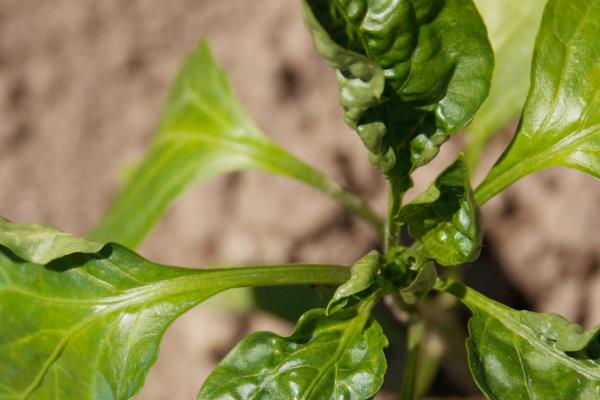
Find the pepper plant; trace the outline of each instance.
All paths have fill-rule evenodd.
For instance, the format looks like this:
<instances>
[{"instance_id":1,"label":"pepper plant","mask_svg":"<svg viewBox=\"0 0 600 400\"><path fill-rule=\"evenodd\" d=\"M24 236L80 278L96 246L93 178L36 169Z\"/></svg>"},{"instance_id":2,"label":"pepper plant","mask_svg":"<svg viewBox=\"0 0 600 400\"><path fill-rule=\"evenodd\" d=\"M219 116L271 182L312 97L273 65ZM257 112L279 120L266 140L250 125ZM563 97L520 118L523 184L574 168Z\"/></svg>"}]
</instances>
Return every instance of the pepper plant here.
<instances>
[{"instance_id":1,"label":"pepper plant","mask_svg":"<svg viewBox=\"0 0 600 400\"><path fill-rule=\"evenodd\" d=\"M405 316L407 354L400 399L414 399L420 394L419 379L427 352L422 342L430 326L422 304L441 293L453 295L471 311L467 338L468 363L477 386L490 399L594 399L600 397L600 327L587 331L557 315L510 309L453 279L452 267L474 261L480 253L483 231L479 207L523 176L550 166L568 166L600 178L600 0L548 0L540 20L543 2L476 1L484 15L499 12L500 17L488 19L493 42L473 0L301 0L303 18L323 59L336 71L344 119L364 143L370 160L389 182L389 205L384 223L362 200L269 140L243 112L221 68L215 63L204 40L185 62L174 85L148 153L88 239L75 237L50 227L0 221L0 399L127 399L137 394L157 356L161 336L175 318L215 294L231 288L282 285L325 285L338 286L327 307L304 313L289 337L261 331L245 338L221 362L203 384L197 399L371 399L385 380L387 338L371 311L384 298ZM189 187L214 175L250 168L293 177L329 195L370 224L383 242L351 266L320 264L265 265L230 268L191 269L154 264L133 252L175 198ZM415 170L431 161L451 135L465 127L471 140L465 151L434 180L428 189L409 202L402 201ZM512 142L475 191L469 176L487 139L522 107L521 121ZM531 69L528 93L524 104L529 64ZM493 73L495 49L498 69ZM400 235L405 228L411 238Z\"/></svg>"}]
</instances>

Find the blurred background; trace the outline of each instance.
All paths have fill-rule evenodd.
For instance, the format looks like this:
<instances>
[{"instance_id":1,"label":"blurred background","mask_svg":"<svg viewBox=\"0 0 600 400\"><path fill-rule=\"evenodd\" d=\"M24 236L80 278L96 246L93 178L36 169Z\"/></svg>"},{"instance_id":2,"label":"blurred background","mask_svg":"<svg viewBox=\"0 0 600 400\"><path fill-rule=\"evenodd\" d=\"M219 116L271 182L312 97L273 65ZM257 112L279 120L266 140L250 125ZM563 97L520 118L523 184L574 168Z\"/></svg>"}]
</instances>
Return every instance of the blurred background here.
<instances>
[{"instance_id":1,"label":"blurred background","mask_svg":"<svg viewBox=\"0 0 600 400\"><path fill-rule=\"evenodd\" d=\"M369 200L381 215L385 213L386 188L383 180L368 161L359 138L342 123L334 73L320 60L302 23L297 2L288 0L126 0L81 1L77 0L0 0L0 215L16 222L48 224L84 236L99 220L131 167L141 159L151 138L171 82L184 56L205 36L209 40L216 59L224 66L243 105L264 132L285 148ZM350 263L378 244L368 227L321 194L292 180L257 172L241 172L210 180L194 188L178 200L140 249L141 254L157 262L194 267L227 264L302 262ZM592 177L565 169L550 169L523 179L483 207L487 241L480 261L464 268L467 283L514 307L557 312L586 326L600 323L600 186ZM267 312L248 309L247 292L221 295L179 319L165 335L159 359L138 399L192 399L214 365L245 335L260 328L287 334L293 325ZM461 148L464 138L457 134L431 166L419 170L411 197L425 188ZM431 398L476 395L472 386L453 382L447 365L435 378ZM510 140L516 126L514 121L495 137L484 157L478 180ZM391 350L388 380L398 382L402 355Z\"/></svg>"}]
</instances>

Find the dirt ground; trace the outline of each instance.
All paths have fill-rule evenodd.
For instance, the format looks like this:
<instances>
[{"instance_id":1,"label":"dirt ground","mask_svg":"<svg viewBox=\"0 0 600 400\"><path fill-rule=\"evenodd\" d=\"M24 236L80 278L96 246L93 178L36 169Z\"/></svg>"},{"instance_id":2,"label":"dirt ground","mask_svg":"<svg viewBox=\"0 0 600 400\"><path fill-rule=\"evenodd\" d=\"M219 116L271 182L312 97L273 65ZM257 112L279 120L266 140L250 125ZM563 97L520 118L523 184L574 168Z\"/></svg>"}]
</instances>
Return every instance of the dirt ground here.
<instances>
[{"instance_id":1,"label":"dirt ground","mask_svg":"<svg viewBox=\"0 0 600 400\"><path fill-rule=\"evenodd\" d=\"M369 164L359 139L341 121L334 74L319 58L302 23L297 2L286 0L142 0L85 2L77 0L1 0L0 9L0 214L14 221L50 224L82 236L98 221L119 186L124 169L141 158L153 131L169 85L184 55L192 49L202 35L208 38L219 62L224 66L242 103L261 128L279 144L367 198L380 213L384 213L386 196L384 182ZM175 204L139 251L154 261L193 267L218 263L271 263L292 261L351 263L375 244L367 225L349 216L332 201L293 181L256 172L243 172L216 179L196 187ZM559 312L588 326L600 322L600 212L600 186L594 179L575 171L556 168L527 177L483 208L487 237L484 262L477 263L476 278L496 288L496 294L513 293L521 303L539 310ZM257 329L273 329L281 333L289 332L290 325L266 314L222 310L223 298L191 311L175 323L165 336L159 360L138 399L191 399L215 363L243 335ZM459 151L460 139L449 144L434 163L418 173L416 193ZM486 163L491 163L515 128L511 127L495 141Z\"/></svg>"}]
</instances>

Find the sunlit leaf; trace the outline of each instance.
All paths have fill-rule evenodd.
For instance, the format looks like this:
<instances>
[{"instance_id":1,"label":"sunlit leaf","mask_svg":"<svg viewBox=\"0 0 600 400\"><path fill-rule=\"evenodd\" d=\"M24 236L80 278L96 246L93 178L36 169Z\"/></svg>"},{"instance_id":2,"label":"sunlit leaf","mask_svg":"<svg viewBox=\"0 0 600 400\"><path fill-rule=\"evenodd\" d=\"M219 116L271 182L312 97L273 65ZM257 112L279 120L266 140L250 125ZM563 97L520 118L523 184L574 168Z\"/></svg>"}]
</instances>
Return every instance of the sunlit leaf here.
<instances>
[{"instance_id":1,"label":"sunlit leaf","mask_svg":"<svg viewBox=\"0 0 600 400\"><path fill-rule=\"evenodd\" d=\"M207 379L198 396L202 400L227 399L237 400L254 399L338 399L353 400L368 399L376 393L382 384L386 366L383 350L388 343L378 323L369 317L375 299L371 299L328 316L324 309L313 309L301 317L291 336L282 337L270 332L260 332L250 335L233 349Z\"/></svg>"},{"instance_id":2,"label":"sunlit leaf","mask_svg":"<svg viewBox=\"0 0 600 400\"><path fill-rule=\"evenodd\" d=\"M362 201L330 181L325 176L276 145L254 125L239 104L223 70L216 64L206 43L202 41L198 47L188 58L182 67L172 89L161 118L157 133L145 158L130 177L102 220L92 233L92 238L101 241L111 241L132 247L137 246L176 198L194 184L214 176L237 170L253 168L292 177L308 184L326 193L371 223L377 231L381 231L381 223Z\"/></svg>"},{"instance_id":3,"label":"sunlit leaf","mask_svg":"<svg viewBox=\"0 0 600 400\"><path fill-rule=\"evenodd\" d=\"M467 342L470 368L478 386L490 399L504 400L523 399L533 400L537 399L580 400L596 399L600 394L600 346L593 331L585 334L580 327L554 315L517 311L487 298L471 289L455 283L446 288L470 308L473 314L469 322L469 338Z\"/></svg>"},{"instance_id":4,"label":"sunlit leaf","mask_svg":"<svg viewBox=\"0 0 600 400\"><path fill-rule=\"evenodd\" d=\"M529 0L525 1L505 0L474 0L486 24L490 40L494 50L495 58L495 66L490 93L473 120L466 129L469 136L469 143L465 151L468 164L472 169L476 168L483 148L490 138L511 120L517 117L521 111L527 94L535 36L539 28L545 0Z\"/></svg>"},{"instance_id":5,"label":"sunlit leaf","mask_svg":"<svg viewBox=\"0 0 600 400\"><path fill-rule=\"evenodd\" d=\"M55 259L74 253L94 253L99 251L103 246L103 244L90 241L78 238L63 232L55 228L41 225L19 224L12 223L0 217L0 244L9 248L18 256L23 259L31 262L43 264L47 263Z\"/></svg>"},{"instance_id":6,"label":"sunlit leaf","mask_svg":"<svg viewBox=\"0 0 600 400\"><path fill-rule=\"evenodd\" d=\"M32 225L30 230L20 229L24 234L16 247L0 247L0 399L128 399L139 391L150 368L156 359L161 338L168 325L180 314L214 294L229 288L253 285L328 283L339 284L349 278L347 268L331 266L271 266L205 270L183 269L154 264L118 245L107 245L98 253L66 255L47 264L35 264L18 257L15 251L34 247L38 239L29 232L42 229ZM70 248L66 235L56 242L61 249ZM85 242L81 239L70 238L77 246Z\"/></svg>"},{"instance_id":7,"label":"sunlit leaf","mask_svg":"<svg viewBox=\"0 0 600 400\"><path fill-rule=\"evenodd\" d=\"M417 241L416 247L422 248L425 255L436 260L439 264L447 266L461 264L476 259L480 251L482 240L481 216L470 186L468 170L463 158L459 157L452 165L442 172L430 187L401 209L399 213L399 220L408 225L409 231Z\"/></svg>"},{"instance_id":8,"label":"sunlit leaf","mask_svg":"<svg viewBox=\"0 0 600 400\"><path fill-rule=\"evenodd\" d=\"M328 314L336 311L344 307L350 297L358 294L372 287L376 280L379 271L381 255L376 251L371 251L351 266L351 275L349 280L337 288L331 300L328 305L327 310Z\"/></svg>"},{"instance_id":9,"label":"sunlit leaf","mask_svg":"<svg viewBox=\"0 0 600 400\"><path fill-rule=\"evenodd\" d=\"M355 0L303 0L302 7L304 18L321 55L336 70L340 89L340 100L347 123L357 131L370 153L370 158L378 168L388 176L407 181L408 170L428 163L451 134L468 123L488 94L493 65L493 56L484 25L471 0L379 1Z\"/></svg>"},{"instance_id":10,"label":"sunlit leaf","mask_svg":"<svg viewBox=\"0 0 600 400\"><path fill-rule=\"evenodd\" d=\"M582 170L596 177L600 177L600 43L598 36L600 25L600 0L550 0L544 12L541 26L536 42L531 77L531 86L519 129L512 143L495 165L476 192L477 201L481 204L509 185L527 174L551 166L562 165Z\"/></svg>"}]
</instances>

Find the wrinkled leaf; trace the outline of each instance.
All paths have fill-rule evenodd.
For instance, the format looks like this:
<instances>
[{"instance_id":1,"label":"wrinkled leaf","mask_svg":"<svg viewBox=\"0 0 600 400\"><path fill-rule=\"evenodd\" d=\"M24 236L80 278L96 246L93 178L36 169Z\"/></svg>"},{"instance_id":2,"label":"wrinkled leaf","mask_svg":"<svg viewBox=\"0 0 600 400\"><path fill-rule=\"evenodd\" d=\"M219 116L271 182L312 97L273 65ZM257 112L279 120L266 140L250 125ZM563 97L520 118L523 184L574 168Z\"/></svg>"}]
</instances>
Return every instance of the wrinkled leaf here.
<instances>
[{"instance_id":1,"label":"wrinkled leaf","mask_svg":"<svg viewBox=\"0 0 600 400\"><path fill-rule=\"evenodd\" d=\"M474 0L486 24L489 36L495 55L495 64L490 91L488 96L473 120L466 129L469 135L470 142L465 151L469 166L473 169L477 166L479 158L484 146L493 135L521 112L527 93L535 36L539 28L545 0L529 0L525 1L505 0Z\"/></svg>"},{"instance_id":2,"label":"wrinkled leaf","mask_svg":"<svg viewBox=\"0 0 600 400\"><path fill-rule=\"evenodd\" d=\"M342 283L348 278L348 272L339 267L283 266L203 270L175 268L154 264L120 246L108 244L98 253L68 255L44 265L27 262L15 255L16 248L0 246L0 399L130 399L141 387L149 369L156 359L160 340L166 328L176 317L196 304L225 289L249 285L320 283ZM37 238L25 234L23 242L36 242Z\"/></svg>"},{"instance_id":3,"label":"wrinkled leaf","mask_svg":"<svg viewBox=\"0 0 600 400\"><path fill-rule=\"evenodd\" d=\"M480 251L482 240L481 216L470 186L468 170L463 158L459 157L453 164L443 171L429 188L400 210L399 219L408 225L410 234L418 241L417 246L421 248L427 256L436 260L439 264L447 266L460 264L476 259Z\"/></svg>"},{"instance_id":4,"label":"wrinkled leaf","mask_svg":"<svg viewBox=\"0 0 600 400\"><path fill-rule=\"evenodd\" d=\"M376 299L372 298L328 316L323 308L310 310L300 318L291 336L282 337L270 332L258 332L247 337L232 350L206 380L198 396L202 400L227 399L237 400L250 399L340 399L351 400L368 399L376 393L383 382L386 365L383 349L387 346L387 341L378 323L370 318L370 311Z\"/></svg>"},{"instance_id":5,"label":"wrinkled leaf","mask_svg":"<svg viewBox=\"0 0 600 400\"><path fill-rule=\"evenodd\" d=\"M427 262L420 267L411 283L407 286L399 290L399 293L402 299L408 304L414 304L419 300L425 297L433 288L436 282L437 274L434 264L431 262Z\"/></svg>"},{"instance_id":6,"label":"wrinkled leaf","mask_svg":"<svg viewBox=\"0 0 600 400\"><path fill-rule=\"evenodd\" d=\"M111 206L104 218L92 233L92 238L101 241L111 241L132 247L137 246L156 223L171 203L183 192L196 183L217 175L237 170L252 168L292 177L323 191L367 220L379 231L381 222L368 209L362 201L328 180L320 173L280 148L259 131L242 109L223 71L215 62L206 43L202 41L196 50L186 60L175 82L162 115L157 133L145 158L132 175Z\"/></svg>"},{"instance_id":7,"label":"wrinkled leaf","mask_svg":"<svg viewBox=\"0 0 600 400\"><path fill-rule=\"evenodd\" d=\"M340 102L343 107L346 122L357 131L370 153L371 160L384 174L407 181L408 171L429 162L452 133L466 125L471 119L488 93L493 65L493 56L484 25L471 0L413 0L409 1L325 0L303 0L302 9L304 18L318 50L327 62L336 69L340 90Z\"/></svg>"},{"instance_id":8,"label":"wrinkled leaf","mask_svg":"<svg viewBox=\"0 0 600 400\"><path fill-rule=\"evenodd\" d=\"M103 246L103 244L89 241L75 237L51 227L39 225L23 224L12 223L0 217L0 244L11 249L13 253L25 260L35 263L44 264L61 257L75 253L97 253Z\"/></svg>"},{"instance_id":9,"label":"wrinkled leaf","mask_svg":"<svg viewBox=\"0 0 600 400\"><path fill-rule=\"evenodd\" d=\"M528 311L520 311L520 318L521 322L548 339L555 342L555 346L559 350L567 352L575 352L594 347L595 352L599 350L599 344L597 341L597 337L600 331L600 326L590 330L584 331L582 327L578 324L570 322L560 315L552 313L536 313Z\"/></svg>"},{"instance_id":10,"label":"wrinkled leaf","mask_svg":"<svg viewBox=\"0 0 600 400\"><path fill-rule=\"evenodd\" d=\"M469 307L473 314L469 322L469 338L467 342L470 368L478 386L490 399L504 400L525 399L581 400L596 399L600 394L600 353L595 342L596 348L590 350L588 340L580 342L581 332L572 328L564 329L567 324L556 324L556 319L545 314L525 313L517 311L487 298L471 289L455 283L445 289L455 294ZM565 352L565 349L582 349L576 352ZM577 343L575 347L570 346Z\"/></svg>"},{"instance_id":11,"label":"wrinkled leaf","mask_svg":"<svg viewBox=\"0 0 600 400\"><path fill-rule=\"evenodd\" d=\"M600 29L600 0L550 0L545 9L540 30L536 42L531 77L531 85L519 129L512 143L477 190L477 200L481 204L515 181L528 174L549 166L563 165L581 170L600 178L600 41L597 36Z\"/></svg>"},{"instance_id":12,"label":"wrinkled leaf","mask_svg":"<svg viewBox=\"0 0 600 400\"><path fill-rule=\"evenodd\" d=\"M327 307L327 314L338 311L346 305L349 298L372 287L378 275L380 264L380 255L378 251L373 250L356 262L351 268L351 274L350 279L338 287L335 292Z\"/></svg>"}]
</instances>

